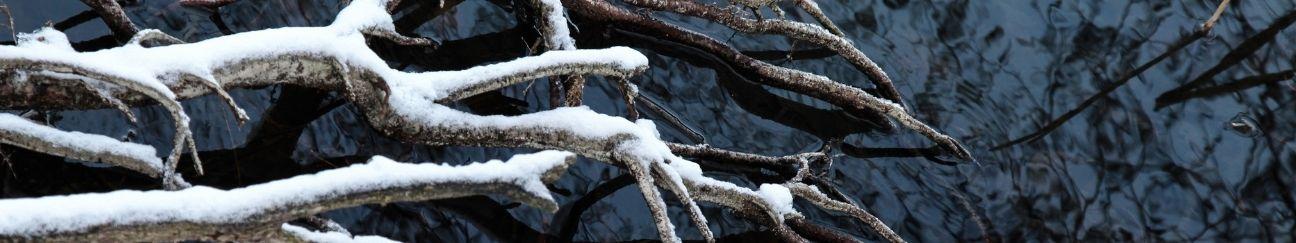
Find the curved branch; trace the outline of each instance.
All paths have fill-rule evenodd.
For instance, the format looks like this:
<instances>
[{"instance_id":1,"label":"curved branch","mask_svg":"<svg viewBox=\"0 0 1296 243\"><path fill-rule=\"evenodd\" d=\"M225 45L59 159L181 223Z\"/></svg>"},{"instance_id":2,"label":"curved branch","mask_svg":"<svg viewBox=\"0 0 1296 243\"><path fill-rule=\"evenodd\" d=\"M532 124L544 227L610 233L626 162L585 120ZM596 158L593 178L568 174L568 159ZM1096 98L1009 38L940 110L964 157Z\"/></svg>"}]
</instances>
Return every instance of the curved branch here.
<instances>
[{"instance_id":1,"label":"curved branch","mask_svg":"<svg viewBox=\"0 0 1296 243\"><path fill-rule=\"evenodd\" d=\"M814 0L794 0L800 7L808 13L820 23L820 25L836 36L845 37L844 32L837 26L825 15Z\"/></svg>"},{"instance_id":2,"label":"curved branch","mask_svg":"<svg viewBox=\"0 0 1296 243\"><path fill-rule=\"evenodd\" d=\"M189 120L174 93L158 80L159 75L144 75L127 71L103 72L103 63L82 61L77 54L71 51L65 35L51 28L44 28L37 32L26 36L28 40L20 40L19 46L0 46L0 70L39 72L43 75L56 79L75 80L64 84L82 82L96 83L101 82L139 94L159 103L168 111L173 120L173 124L176 131L172 141L174 146L167 160L168 171L173 171L187 142L190 148L194 147L192 135L188 127ZM26 80L8 80L13 84L22 85ZM195 156L194 163L197 168L201 168L201 162ZM49 50L57 46L63 46L65 50ZM100 90L112 87L95 87Z\"/></svg>"},{"instance_id":3,"label":"curved branch","mask_svg":"<svg viewBox=\"0 0 1296 243\"><path fill-rule=\"evenodd\" d=\"M718 22L738 31L749 33L777 34L800 40L817 44L834 51L868 76L878 88L881 96L904 107L903 99L887 74L874 62L854 46L850 41L839 34L835 34L821 27L809 24L779 19L764 19L756 20L744 18L731 11L712 6L689 1L643 0L623 0L628 3L661 11L668 11L701 18ZM809 9L818 9L814 7Z\"/></svg>"},{"instance_id":4,"label":"curved branch","mask_svg":"<svg viewBox=\"0 0 1296 243\"><path fill-rule=\"evenodd\" d=\"M119 141L115 139L100 135L64 131L38 124L24 118L6 113L0 113L0 142L39 152L73 159L103 163L128 169L155 178L160 178L168 173L160 159L156 157L154 148L144 145Z\"/></svg>"},{"instance_id":5,"label":"curved branch","mask_svg":"<svg viewBox=\"0 0 1296 243\"><path fill-rule=\"evenodd\" d=\"M903 107L895 103L871 95L858 88L833 81L826 77L805 72L776 66L742 55L740 51L707 36L656 20L644 15L633 13L602 0L565 0L564 4L571 10L591 19L612 23L625 27L639 29L666 39L698 47L725 59L737 67L764 77L758 81L771 86L808 95L847 109L858 114L863 113L880 112L897 120L904 126L914 130L925 136L956 157L965 160L973 160L971 154L956 140L935 130L908 114Z\"/></svg>"},{"instance_id":6,"label":"curved branch","mask_svg":"<svg viewBox=\"0 0 1296 243\"><path fill-rule=\"evenodd\" d=\"M45 70L75 74L41 82L0 82L0 88L9 99L0 100L0 107L47 107L104 106L103 102L47 99L43 95L65 96L89 91L58 86L58 81L86 78L110 81L127 77L150 81L149 77L173 77L178 74L208 77L222 88L255 87L276 84L292 84L340 92L360 110L371 126L383 134L402 141L436 145L440 144L561 149L630 169L654 214L662 241L678 241L665 211L665 205L654 185L660 185L677 194L701 229L707 230L692 198L726 205L765 224L788 241L805 241L784 223L790 217L800 216L791 205L792 195L785 186L766 184L756 191L703 176L696 163L676 157L649 121L634 122L593 112L586 107L568 107L516 116L480 116L466 113L441 105L467 96L546 76L591 74L624 77L642 72L647 66L647 58L629 48L619 47L597 50L556 51L497 64L460 71L408 73L393 69L366 47L362 31L374 28L392 30L391 20L381 0L357 0L343 10L332 25L325 27L287 28L243 33L194 43L155 48L126 47L91 53L59 53L54 59L42 56L48 53L0 52L0 71ZM856 110L875 109L887 112L907 126L921 125L926 135L939 134L908 116L900 106L817 75L777 67L754 60L746 65L769 77L791 77L774 83L795 91L815 94ZM117 80L124 85L156 85L171 95L156 99L162 91L107 89L125 103L161 102L178 104L177 100L214 92L210 87L191 79L178 78L160 82L129 82ZM150 224L138 227L168 227L185 232L204 232L200 239L240 239L247 234L265 236L279 231L265 230L287 218L302 215L273 213L254 224L235 224L236 232L193 222ZM343 205L320 206L280 205L296 213ZM390 200L396 196L376 192L381 197L360 196L355 203ZM147 230L154 233L128 233L142 240L175 231ZM471 187L453 193L470 193L476 190L500 190L488 185L460 186ZM213 191L202 187L174 193L183 196L188 191ZM295 39L311 40L307 42L282 41ZM313 199L328 195L304 195ZM557 205L538 205L549 210ZM626 14L617 8L612 14Z\"/></svg>"},{"instance_id":7,"label":"curved branch","mask_svg":"<svg viewBox=\"0 0 1296 243\"><path fill-rule=\"evenodd\" d=\"M367 204L431 200L485 194L498 194L552 212L558 208L544 185L557 179L575 159L569 152L545 151L533 154L516 155L507 162L495 161L458 166L398 163L382 157L375 157L367 163L231 190L195 187L177 191L124 191L24 199L0 200L0 239L29 239L33 237L56 241L120 241L229 240L242 241L276 237L281 224L290 220L344 207Z\"/></svg>"},{"instance_id":8,"label":"curved branch","mask_svg":"<svg viewBox=\"0 0 1296 243\"><path fill-rule=\"evenodd\" d=\"M872 214L861 208L850 204L834 200L830 198L816 188L799 182L786 183L785 185L793 194L805 199L824 209L845 213L867 224L878 234L889 241L897 243L905 241L898 235Z\"/></svg>"},{"instance_id":9,"label":"curved branch","mask_svg":"<svg viewBox=\"0 0 1296 243\"><path fill-rule=\"evenodd\" d=\"M746 166L753 167L775 169L785 169L800 166L802 161L811 160L818 160L827 158L827 155L821 152L813 152L775 157L717 149L705 144L699 145L692 145L673 143L667 143L673 153L682 156Z\"/></svg>"},{"instance_id":10,"label":"curved branch","mask_svg":"<svg viewBox=\"0 0 1296 243\"><path fill-rule=\"evenodd\" d=\"M137 33L139 30L128 18L116 0L80 0L98 14L104 22L112 31L118 40L127 40Z\"/></svg>"}]
</instances>

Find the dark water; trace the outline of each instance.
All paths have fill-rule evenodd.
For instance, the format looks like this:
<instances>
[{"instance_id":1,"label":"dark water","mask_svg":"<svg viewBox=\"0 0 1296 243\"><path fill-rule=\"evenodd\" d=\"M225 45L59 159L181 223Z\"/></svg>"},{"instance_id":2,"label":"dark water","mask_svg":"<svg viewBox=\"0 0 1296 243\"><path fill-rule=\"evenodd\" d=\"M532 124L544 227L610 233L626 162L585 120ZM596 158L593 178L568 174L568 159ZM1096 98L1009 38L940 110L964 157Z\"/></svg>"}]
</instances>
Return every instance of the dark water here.
<instances>
[{"instance_id":1,"label":"dark water","mask_svg":"<svg viewBox=\"0 0 1296 243\"><path fill-rule=\"evenodd\" d=\"M945 166L920 157L876 158L839 157L831 174L839 186L908 240L933 242L997 240L1084 241L1132 240L1137 241L1293 241L1296 168L1294 81L1284 80L1155 109L1155 97L1197 77L1296 7L1290 1L1234 1L1210 35L1169 56L1041 140L991 152L990 147L1033 131L1115 81L1117 77L1162 53L1170 44L1198 27L1216 7L1215 1L993 1L821 0L820 4L859 47L891 75L919 118L966 143L981 165ZM875 148L920 148L930 146L926 140L904 131L894 134L871 133L821 114L833 112L827 103L779 90L755 87L683 51L622 37L605 39L584 37L577 42L633 45L651 58L653 69L636 80L645 95L660 102L717 147L777 155L818 150L825 137L846 137L845 145ZM382 155L400 160L461 162L506 157L521 150L408 145L378 136L359 117L354 106L333 102L330 94L309 93L289 86L235 91L234 96L256 121L239 127L220 102L210 97L185 102L202 151L219 151L248 147L247 136L273 104L304 95L319 101L321 117L308 124L301 136L278 151L298 164L328 167L324 161ZM461 200L364 206L327 213L355 233L381 235L404 241L529 241L525 233L562 231L567 220L511 202L474 198ZM239 32L286 26L327 25L341 5L333 1L247 0L221 9L217 20L208 11L179 7L170 1L142 0L126 9L138 26L160 29L190 42L218 36L224 31ZM619 170L594 161L583 161L557 184L559 202L569 208L592 190L615 190L610 196L590 205L568 229L577 241L619 241L656 238L641 197L633 187L615 188ZM528 43L519 42L514 15L487 1L469 1L415 29L415 33L449 43L481 35L502 35L488 48L458 50L469 54L429 59L409 70L454 69L520 55ZM142 123L131 126L110 110L58 112L53 115L59 128L123 136L167 150L170 126L161 108L136 108ZM1209 79L1221 83L1293 69L1293 30L1281 30L1261 47ZM7 0L19 31L30 31L48 21L61 21L88 9L74 0ZM714 23L671 15L658 15L748 50L786 50L794 44L782 37L741 35ZM838 57L771 62L816 73L859 87L870 87L865 77ZM624 114L616 87L595 78L587 89L586 104L603 113ZM546 109L547 95L541 81L536 88L511 87L500 92L525 112ZM760 229L716 207L705 209L718 236L733 235ZM815 220L876 241L861 224L819 211L808 204L798 208ZM109 34L97 19L67 30L73 41L91 40ZM260 162L235 158L241 170L232 184L251 183ZM696 143L677 129L658 125L670 140ZM41 195L41 191L9 185L5 196ZM674 215L684 237L697 238L683 215ZM717 176L751 186L750 182L724 172ZM1228 125L1232 120L1252 129L1239 132ZM804 106L782 106L772 101L794 101ZM57 181L55 174L26 177ZM795 12L789 18L811 20Z\"/></svg>"}]
</instances>

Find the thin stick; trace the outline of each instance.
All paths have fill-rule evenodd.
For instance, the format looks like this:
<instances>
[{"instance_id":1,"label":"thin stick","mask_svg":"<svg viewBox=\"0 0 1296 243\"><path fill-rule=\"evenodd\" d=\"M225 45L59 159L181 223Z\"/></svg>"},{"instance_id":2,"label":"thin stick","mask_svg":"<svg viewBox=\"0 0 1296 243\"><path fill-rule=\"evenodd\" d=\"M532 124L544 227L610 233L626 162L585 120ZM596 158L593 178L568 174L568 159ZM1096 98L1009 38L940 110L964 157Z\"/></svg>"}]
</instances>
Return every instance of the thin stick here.
<instances>
[{"instance_id":1,"label":"thin stick","mask_svg":"<svg viewBox=\"0 0 1296 243\"><path fill-rule=\"evenodd\" d=\"M1223 0L1218 6L1213 14L1202 26L1203 31L1208 31L1213 28L1214 25L1219 18L1222 14L1228 4L1229 4L1230 0Z\"/></svg>"},{"instance_id":2,"label":"thin stick","mask_svg":"<svg viewBox=\"0 0 1296 243\"><path fill-rule=\"evenodd\" d=\"M0 4L0 12L3 12L6 16L8 22L7 26L11 35L12 40L16 42L17 40L16 34L15 27L12 14L6 4Z\"/></svg>"}]
</instances>

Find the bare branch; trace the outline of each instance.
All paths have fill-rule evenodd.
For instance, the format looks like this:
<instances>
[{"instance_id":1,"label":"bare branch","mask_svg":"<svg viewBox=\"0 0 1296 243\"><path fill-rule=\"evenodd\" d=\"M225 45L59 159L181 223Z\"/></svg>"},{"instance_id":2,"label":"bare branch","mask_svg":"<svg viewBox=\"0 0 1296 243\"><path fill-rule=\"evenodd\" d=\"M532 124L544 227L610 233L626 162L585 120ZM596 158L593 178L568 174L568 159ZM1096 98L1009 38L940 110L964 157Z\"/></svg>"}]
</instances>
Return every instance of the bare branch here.
<instances>
[{"instance_id":1,"label":"bare branch","mask_svg":"<svg viewBox=\"0 0 1296 243\"><path fill-rule=\"evenodd\" d=\"M716 242L713 234L709 228L707 221L700 208L692 198L688 192L686 187L683 183L683 179L669 167L662 163L652 163L652 169L657 176L656 180L661 187L665 188L679 198L691 220L698 228L705 242Z\"/></svg>"},{"instance_id":2,"label":"bare branch","mask_svg":"<svg viewBox=\"0 0 1296 243\"><path fill-rule=\"evenodd\" d=\"M424 38L416 38L404 36L398 33L394 30L379 28L367 28L362 30L363 33L369 36L390 40L400 45L415 46L434 46L437 44L430 39Z\"/></svg>"},{"instance_id":3,"label":"bare branch","mask_svg":"<svg viewBox=\"0 0 1296 243\"><path fill-rule=\"evenodd\" d=\"M844 32L831 21L831 19L826 16L814 0L794 0L800 7L818 21L823 27L833 34L844 38L845 36Z\"/></svg>"},{"instance_id":4,"label":"bare branch","mask_svg":"<svg viewBox=\"0 0 1296 243\"><path fill-rule=\"evenodd\" d=\"M630 12L602 0L564 0L565 5L573 11L592 19L615 23L621 27L632 28L648 33L657 35L661 38L686 44L711 52L740 68L765 78L755 80L767 85L800 93L823 100L857 113L879 112L897 120L904 126L914 130L928 138L954 156L963 160L973 160L971 154L956 140L935 130L908 114L903 107L895 103L871 95L858 88L835 82L823 76L776 66L742 55L741 52L710 37L653 19L647 16ZM647 0L630 0L634 1L649 1Z\"/></svg>"},{"instance_id":5,"label":"bare branch","mask_svg":"<svg viewBox=\"0 0 1296 243\"><path fill-rule=\"evenodd\" d=\"M669 11L719 22L736 30L748 33L778 34L792 38L817 44L836 52L859 69L869 76L880 92L881 96L897 104L904 105L903 99L889 77L879 66L860 51L848 40L839 35L833 34L823 28L808 24L780 19L767 19L757 20L747 19L721 8L689 1L645 0L624 0L628 3L661 11Z\"/></svg>"},{"instance_id":6,"label":"bare branch","mask_svg":"<svg viewBox=\"0 0 1296 243\"><path fill-rule=\"evenodd\" d=\"M895 233L882 222L870 213L860 208L850 204L834 200L814 187L798 182L784 184L794 194L811 202L824 209L845 213L867 224L877 233L884 238L891 242L905 242L900 236Z\"/></svg>"},{"instance_id":7,"label":"bare branch","mask_svg":"<svg viewBox=\"0 0 1296 243\"><path fill-rule=\"evenodd\" d=\"M771 168L775 169L790 168L800 166L801 161L826 159L828 157L824 153L814 152L776 157L765 156L761 155L724 150L711 147L705 144L701 145L692 145L673 143L668 143L673 153L682 156L727 163L762 168Z\"/></svg>"},{"instance_id":8,"label":"bare branch","mask_svg":"<svg viewBox=\"0 0 1296 243\"><path fill-rule=\"evenodd\" d=\"M80 0L101 16L101 19L105 22L112 31L118 40L128 40L140 30L129 19L116 0Z\"/></svg>"},{"instance_id":9,"label":"bare branch","mask_svg":"<svg viewBox=\"0 0 1296 243\"><path fill-rule=\"evenodd\" d=\"M1201 31L1206 32L1210 31L1213 27L1226 8L1230 1L1231 0L1222 0L1212 15L1207 21L1203 23L1201 27Z\"/></svg>"}]
</instances>

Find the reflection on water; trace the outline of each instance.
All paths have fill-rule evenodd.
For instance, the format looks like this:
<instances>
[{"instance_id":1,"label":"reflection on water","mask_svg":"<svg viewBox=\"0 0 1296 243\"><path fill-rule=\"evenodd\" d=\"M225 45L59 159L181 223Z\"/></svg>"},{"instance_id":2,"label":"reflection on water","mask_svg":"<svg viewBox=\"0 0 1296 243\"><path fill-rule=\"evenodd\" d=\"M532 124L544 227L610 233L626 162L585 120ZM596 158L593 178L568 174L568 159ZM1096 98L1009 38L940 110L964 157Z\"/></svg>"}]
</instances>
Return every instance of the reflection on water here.
<instances>
[{"instance_id":1,"label":"reflection on water","mask_svg":"<svg viewBox=\"0 0 1296 243\"><path fill-rule=\"evenodd\" d=\"M980 161L981 166L933 163L926 139L902 130L890 134L866 128L867 119L850 117L818 100L754 85L717 62L680 47L594 25L582 25L582 46L630 45L646 52L654 68L636 80L643 92L718 147L776 155L816 150L829 138L843 138L843 152L830 176L847 193L911 241L1024 240L1293 240L1296 155L1292 74L1295 38L1293 31L1279 28L1272 40L1254 37L1296 8L1288 1L1234 1L1210 35L1160 62L1040 140L992 152L989 147L1031 132L1165 50L1169 44L1198 27L1215 10L1215 1L994 1L820 0L820 4L852 40L893 77L918 117L964 142ZM356 233L425 241L534 241L536 230L596 242L655 238L639 193L617 182L619 170L586 160L555 186L566 209L558 216L485 198L369 206L328 213ZM202 151L241 148L276 100L303 100L319 118L292 133L301 137L277 144L294 150L284 156L308 167L324 158L360 158L377 153L402 160L460 162L506 156L518 150L405 145L376 135L359 118L355 107L335 102L335 97L286 86L235 92L234 96L257 121L239 128L219 101L209 97L187 102ZM139 25L163 30L190 41L236 32L286 26L326 25L340 6L336 1L244 1L213 12L179 7L170 1L141 1L126 10ZM447 14L414 28L412 32L461 46L392 60L413 69L454 69L525 54L527 27L517 27L512 14L486 1L467 1ZM142 124L128 125L111 111L61 112L57 125L63 128L119 136L132 133L136 140L167 150L169 134L165 113L154 107L138 109ZM772 63L817 73L860 87L869 87L867 79L842 59L810 52L769 57ZM58 22L87 9L77 1L8 1L20 31L29 31L47 21ZM779 37L737 35L719 25L663 13L659 15L753 52L807 47ZM485 103L465 102L462 108L487 113L528 112L546 108L546 89L507 88ZM1158 109L1155 98L1216 68L1205 83L1222 86L1223 92L1203 88L1210 97L1194 96ZM587 89L586 103L599 112L622 114L624 109L615 85L595 79ZM718 235L740 234L757 228L713 206L706 210ZM872 237L860 223L801 206L813 220L833 225L862 237ZM108 33L96 19L67 31L75 41L90 41ZM667 139L688 142L695 140L682 130L660 124ZM241 161L246 178L255 177L258 161ZM585 200L592 191L608 195L600 201ZM684 237L698 238L690 227L680 227ZM1255 52L1232 59L1226 57L1250 48ZM752 183L724 172L716 177ZM675 215L676 225L688 225L685 215ZM797 11L788 18L814 21ZM583 202L583 213L568 214Z\"/></svg>"}]
</instances>

